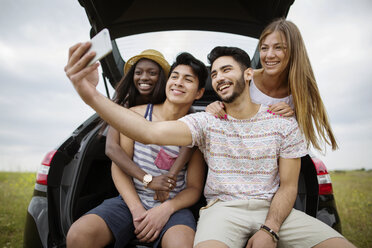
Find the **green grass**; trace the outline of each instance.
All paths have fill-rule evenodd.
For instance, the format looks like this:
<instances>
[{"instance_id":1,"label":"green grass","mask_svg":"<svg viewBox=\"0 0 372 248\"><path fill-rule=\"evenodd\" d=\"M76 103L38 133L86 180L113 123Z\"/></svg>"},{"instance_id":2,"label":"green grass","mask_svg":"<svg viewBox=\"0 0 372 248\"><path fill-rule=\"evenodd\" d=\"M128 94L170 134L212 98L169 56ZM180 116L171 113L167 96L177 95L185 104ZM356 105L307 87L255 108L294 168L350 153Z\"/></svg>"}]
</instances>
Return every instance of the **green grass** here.
<instances>
[{"instance_id":1,"label":"green grass","mask_svg":"<svg viewBox=\"0 0 372 248\"><path fill-rule=\"evenodd\" d=\"M333 184L334 195L335 197L338 211L341 221L343 235L350 241L358 247L363 248L372 248L372 170L367 171L361 170L355 171L339 171L331 172L331 177Z\"/></svg>"},{"instance_id":2,"label":"green grass","mask_svg":"<svg viewBox=\"0 0 372 248\"><path fill-rule=\"evenodd\" d=\"M360 170L358 171L339 171L331 172L332 182L338 210L341 219L343 235L359 248L372 248L372 171L366 171ZM35 173L18 173L0 172L0 248L22 247L23 243L23 232L25 221L27 207L32 195L35 179Z\"/></svg>"},{"instance_id":3,"label":"green grass","mask_svg":"<svg viewBox=\"0 0 372 248\"><path fill-rule=\"evenodd\" d=\"M0 248L21 247L23 246L23 233L28 204L32 196L35 182L35 173L20 173L0 172Z\"/></svg>"}]
</instances>

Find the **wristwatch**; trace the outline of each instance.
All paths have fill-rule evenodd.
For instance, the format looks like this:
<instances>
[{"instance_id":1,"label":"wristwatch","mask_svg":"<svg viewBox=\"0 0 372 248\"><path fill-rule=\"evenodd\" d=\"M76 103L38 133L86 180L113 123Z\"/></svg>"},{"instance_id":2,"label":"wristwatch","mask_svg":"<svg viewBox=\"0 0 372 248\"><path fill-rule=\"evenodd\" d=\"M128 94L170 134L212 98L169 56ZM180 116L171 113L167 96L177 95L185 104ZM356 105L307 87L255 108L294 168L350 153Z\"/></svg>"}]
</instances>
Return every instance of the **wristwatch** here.
<instances>
[{"instance_id":1,"label":"wristwatch","mask_svg":"<svg viewBox=\"0 0 372 248\"><path fill-rule=\"evenodd\" d=\"M151 184L151 182L153 178L151 174L146 174L145 176L144 174L143 180L143 184L146 189L148 185L150 182Z\"/></svg>"}]
</instances>

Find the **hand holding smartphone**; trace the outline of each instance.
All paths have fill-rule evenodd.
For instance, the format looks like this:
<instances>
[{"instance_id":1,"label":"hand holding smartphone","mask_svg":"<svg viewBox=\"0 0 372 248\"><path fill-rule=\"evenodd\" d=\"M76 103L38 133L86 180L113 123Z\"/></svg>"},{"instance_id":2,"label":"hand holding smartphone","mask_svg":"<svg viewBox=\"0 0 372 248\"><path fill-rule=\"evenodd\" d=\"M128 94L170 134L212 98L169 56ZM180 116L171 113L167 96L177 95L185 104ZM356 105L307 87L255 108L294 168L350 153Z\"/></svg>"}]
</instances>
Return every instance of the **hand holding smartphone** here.
<instances>
[{"instance_id":1,"label":"hand holding smartphone","mask_svg":"<svg viewBox=\"0 0 372 248\"><path fill-rule=\"evenodd\" d=\"M111 51L112 53L112 45L109 33L109 32L106 28L102 30L91 39L91 46L87 52L88 53L91 51L95 51L96 53L95 57L89 62L87 66L89 66L100 60L110 53Z\"/></svg>"}]
</instances>

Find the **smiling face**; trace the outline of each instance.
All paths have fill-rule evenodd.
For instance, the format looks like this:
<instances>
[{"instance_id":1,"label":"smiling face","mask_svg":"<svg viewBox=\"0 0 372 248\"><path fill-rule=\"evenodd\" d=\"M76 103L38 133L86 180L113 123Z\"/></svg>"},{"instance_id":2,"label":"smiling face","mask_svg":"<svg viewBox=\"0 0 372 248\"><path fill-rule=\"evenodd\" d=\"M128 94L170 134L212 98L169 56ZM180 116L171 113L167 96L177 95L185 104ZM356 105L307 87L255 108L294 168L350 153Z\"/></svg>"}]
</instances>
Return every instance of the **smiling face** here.
<instances>
[{"instance_id":1,"label":"smiling face","mask_svg":"<svg viewBox=\"0 0 372 248\"><path fill-rule=\"evenodd\" d=\"M264 72L272 76L278 76L282 74L286 69L288 64L287 51L287 44L286 40L284 36L281 32L275 31L264 38L261 44L260 49L260 58L261 64L264 69Z\"/></svg>"},{"instance_id":2,"label":"smiling face","mask_svg":"<svg viewBox=\"0 0 372 248\"><path fill-rule=\"evenodd\" d=\"M232 102L241 95L245 88L245 83L242 69L239 63L234 60L232 56L221 56L213 62L212 69L211 67L211 72L212 86L215 91L223 102L230 103Z\"/></svg>"},{"instance_id":3,"label":"smiling face","mask_svg":"<svg viewBox=\"0 0 372 248\"><path fill-rule=\"evenodd\" d=\"M160 71L158 64L151 60L147 59L141 59L137 64L135 69L133 78L134 84L136 88L142 96L146 96L150 95L153 91L157 82L158 82Z\"/></svg>"},{"instance_id":4,"label":"smiling face","mask_svg":"<svg viewBox=\"0 0 372 248\"><path fill-rule=\"evenodd\" d=\"M182 65L182 64L175 67L171 73L169 78L167 82L166 89L167 100L173 103L180 104L192 104L195 99L200 99L203 94L204 89L198 89L199 83L198 77L194 73L191 67L187 65Z\"/></svg>"}]
</instances>

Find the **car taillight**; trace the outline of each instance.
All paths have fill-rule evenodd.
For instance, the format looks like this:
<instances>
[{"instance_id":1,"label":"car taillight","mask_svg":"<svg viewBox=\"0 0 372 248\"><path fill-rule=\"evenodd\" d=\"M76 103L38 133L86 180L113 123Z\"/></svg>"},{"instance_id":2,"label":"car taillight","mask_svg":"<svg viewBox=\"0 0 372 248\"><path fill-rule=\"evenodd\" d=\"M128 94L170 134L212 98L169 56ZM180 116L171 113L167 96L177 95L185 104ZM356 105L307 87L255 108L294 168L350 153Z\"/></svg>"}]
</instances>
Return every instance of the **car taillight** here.
<instances>
[{"instance_id":1,"label":"car taillight","mask_svg":"<svg viewBox=\"0 0 372 248\"><path fill-rule=\"evenodd\" d=\"M322 161L316 158L312 158L312 160L315 166L317 172L317 176L319 187L319 195L325 195L332 194L333 192L332 184L330 176L326 168L326 167Z\"/></svg>"},{"instance_id":2,"label":"car taillight","mask_svg":"<svg viewBox=\"0 0 372 248\"><path fill-rule=\"evenodd\" d=\"M50 166L50 164L56 152L56 150L53 150L46 154L37 173L36 182L36 183L44 185L47 185L47 178Z\"/></svg>"}]
</instances>

